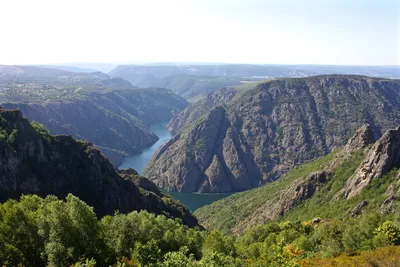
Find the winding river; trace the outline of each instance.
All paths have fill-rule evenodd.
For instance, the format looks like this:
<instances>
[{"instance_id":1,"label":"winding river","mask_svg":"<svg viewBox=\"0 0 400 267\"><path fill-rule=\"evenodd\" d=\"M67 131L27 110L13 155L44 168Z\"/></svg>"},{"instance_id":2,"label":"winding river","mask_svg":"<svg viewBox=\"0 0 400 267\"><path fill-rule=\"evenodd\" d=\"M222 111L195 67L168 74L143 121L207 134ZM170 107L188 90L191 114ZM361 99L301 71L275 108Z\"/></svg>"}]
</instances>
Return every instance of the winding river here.
<instances>
[{"instance_id":1,"label":"winding river","mask_svg":"<svg viewBox=\"0 0 400 267\"><path fill-rule=\"evenodd\" d=\"M158 141L150 147L143 150L142 153L126 158L123 163L119 167L120 169L125 168L132 168L136 170L139 174L143 175L143 171L146 166L149 162L157 149L173 137L171 133L167 130L166 126L168 122L161 122L149 126L149 129L159 137ZM229 193L221 194L200 194L190 193L170 192L166 192L174 198L178 200L184 204L192 211L193 211L203 206L230 195Z\"/></svg>"},{"instance_id":2,"label":"winding river","mask_svg":"<svg viewBox=\"0 0 400 267\"><path fill-rule=\"evenodd\" d=\"M150 161L152 157L159 147L165 143L172 138L172 134L167 130L166 126L168 122L162 122L149 126L149 130L154 133L158 136L159 140L150 147L146 148L139 154L126 158L123 163L119 167L119 169L126 168L131 168L136 170L139 174L143 175L143 171L146 166Z\"/></svg>"}]
</instances>

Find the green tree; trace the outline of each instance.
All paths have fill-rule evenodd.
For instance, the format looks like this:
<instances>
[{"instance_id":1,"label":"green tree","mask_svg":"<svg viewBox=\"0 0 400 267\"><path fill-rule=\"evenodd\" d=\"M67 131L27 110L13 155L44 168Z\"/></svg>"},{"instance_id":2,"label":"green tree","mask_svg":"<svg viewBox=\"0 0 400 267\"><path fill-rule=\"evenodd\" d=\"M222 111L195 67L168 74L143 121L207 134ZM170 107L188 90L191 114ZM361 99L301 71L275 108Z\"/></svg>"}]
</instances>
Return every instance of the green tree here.
<instances>
[{"instance_id":1,"label":"green tree","mask_svg":"<svg viewBox=\"0 0 400 267\"><path fill-rule=\"evenodd\" d=\"M236 267L243 266L243 262L238 258L235 258L231 256L215 252L205 255L198 264L199 266L210 267Z\"/></svg>"},{"instance_id":2,"label":"green tree","mask_svg":"<svg viewBox=\"0 0 400 267\"><path fill-rule=\"evenodd\" d=\"M341 254L344 250L344 246L342 242L342 238L344 229L344 224L339 221L331 221L333 222L324 223L318 226L315 230L313 237L318 244L319 242L319 250L320 250L331 256L337 256Z\"/></svg>"},{"instance_id":3,"label":"green tree","mask_svg":"<svg viewBox=\"0 0 400 267\"><path fill-rule=\"evenodd\" d=\"M158 262L162 259L162 255L157 243L155 240L151 240L145 244L137 243L136 244L131 258L138 262L143 266L156 266Z\"/></svg>"},{"instance_id":4,"label":"green tree","mask_svg":"<svg viewBox=\"0 0 400 267\"><path fill-rule=\"evenodd\" d=\"M178 251L172 252L168 252L164 257L164 259L161 265L161 266L166 267L199 267L199 266L195 259L193 254L189 254L189 250L187 247L183 247Z\"/></svg>"},{"instance_id":5,"label":"green tree","mask_svg":"<svg viewBox=\"0 0 400 267\"><path fill-rule=\"evenodd\" d=\"M49 265L54 266L66 266L78 261L82 258L96 258L99 241L98 240L99 227L96 216L92 208L87 205L82 201L70 194L66 197L66 202L57 199L53 197L46 198L46 203L41 210L38 227L39 226L38 232L45 242L45 257Z\"/></svg>"},{"instance_id":6,"label":"green tree","mask_svg":"<svg viewBox=\"0 0 400 267\"><path fill-rule=\"evenodd\" d=\"M20 264L27 266L33 265L36 266L44 265L44 262L40 256L43 251L43 242L41 238L38 234L37 219L38 215L37 211L42 201L42 199L36 196L22 196L20 201L10 200L3 204L0 204L0 265L9 266L16 266Z\"/></svg>"},{"instance_id":7,"label":"green tree","mask_svg":"<svg viewBox=\"0 0 400 267\"><path fill-rule=\"evenodd\" d=\"M203 249L203 254L207 254L215 252L227 255L234 256L236 255L236 249L233 237L229 236L225 236L218 231L214 230L207 236L207 237L204 242Z\"/></svg>"},{"instance_id":8,"label":"green tree","mask_svg":"<svg viewBox=\"0 0 400 267\"><path fill-rule=\"evenodd\" d=\"M386 221L382 224L375 230L374 243L377 247L385 246L390 245L399 245L400 243L400 227L391 221Z\"/></svg>"}]
</instances>

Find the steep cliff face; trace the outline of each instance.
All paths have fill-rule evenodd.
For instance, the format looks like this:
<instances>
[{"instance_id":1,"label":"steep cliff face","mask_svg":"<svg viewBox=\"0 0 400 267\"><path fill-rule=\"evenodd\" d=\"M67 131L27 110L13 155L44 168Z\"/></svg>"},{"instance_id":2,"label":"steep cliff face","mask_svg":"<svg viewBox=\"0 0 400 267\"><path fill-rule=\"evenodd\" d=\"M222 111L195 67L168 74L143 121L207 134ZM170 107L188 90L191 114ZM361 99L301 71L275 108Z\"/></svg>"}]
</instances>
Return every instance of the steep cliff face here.
<instances>
[{"instance_id":1,"label":"steep cliff face","mask_svg":"<svg viewBox=\"0 0 400 267\"><path fill-rule=\"evenodd\" d=\"M315 217L341 218L358 216L363 213L366 208L376 212L393 212L398 202L399 192L399 178L393 177L388 178L395 181L388 186L387 180L368 189L364 188L364 192L369 189L368 194L360 194L349 200L342 197L343 190L355 174L358 166L369 152L374 150L374 138L372 128L368 125L363 125L349 140L345 146L339 150L289 171L281 179L252 190L234 194L228 197L201 208L195 212L202 224L207 228L224 230L239 234L256 225L260 225L286 217L291 216L290 219L301 220L310 220ZM387 190L384 195L378 192ZM392 169L386 169L385 174ZM386 133L382 138L384 141Z\"/></svg>"},{"instance_id":2,"label":"steep cliff face","mask_svg":"<svg viewBox=\"0 0 400 267\"><path fill-rule=\"evenodd\" d=\"M193 103L186 108L182 111L174 115L174 116L170 121L167 126L169 131L176 133L181 132L185 127L193 124L199 119L204 116L208 114L208 112L216 107L224 104L231 100L242 90L232 87L224 87L219 89L214 92L209 94L205 97Z\"/></svg>"},{"instance_id":3,"label":"steep cliff face","mask_svg":"<svg viewBox=\"0 0 400 267\"><path fill-rule=\"evenodd\" d=\"M400 127L394 130L390 130L384 134L372 148L364 161L360 166L357 171L351 179L349 179L344 188L345 197L350 198L360 193L362 189L369 185L373 179L377 179L379 178L393 168L397 168L400 167Z\"/></svg>"},{"instance_id":4,"label":"steep cliff face","mask_svg":"<svg viewBox=\"0 0 400 267\"><path fill-rule=\"evenodd\" d=\"M175 95L168 90L160 89L131 89L127 90L114 90L110 92L86 94L71 100L65 99L51 99L38 103L21 103L16 99L11 103L1 103L2 107L13 109L20 109L24 116L42 123L54 134L66 134L78 139L88 140L99 146L106 155L117 165L124 154L134 154L139 152L144 148L154 143L158 140L157 136L149 131L147 126L153 123L170 119L173 114L187 107L187 102L182 98Z\"/></svg>"},{"instance_id":5,"label":"steep cliff face","mask_svg":"<svg viewBox=\"0 0 400 267\"><path fill-rule=\"evenodd\" d=\"M17 198L22 194L36 194L40 196L45 196L52 194L62 198L71 193L77 196L89 205L93 206L97 214L101 216L114 213L117 209L121 212L129 212L133 210L146 210L155 213L183 219L184 223L190 226L197 226L197 221L186 208L164 195L148 180L136 185L134 181L145 178L137 177L137 173L132 170L124 171L120 174L115 171L111 163L89 142L77 141L70 136L63 135L55 136L50 135L44 127L36 123L31 124L24 118L20 110L6 110L0 109L0 166L0 201L4 201L10 198Z\"/></svg>"},{"instance_id":6,"label":"steep cliff face","mask_svg":"<svg viewBox=\"0 0 400 267\"><path fill-rule=\"evenodd\" d=\"M217 107L204 117L159 149L146 169L145 174L159 186L166 189L187 192L224 192L245 190L275 180L290 169L308 160L324 155L343 145L353 132L365 123L370 124L376 136L380 136L382 132L400 123L400 81L356 76L328 75L305 78L276 80L261 84L254 89L247 90L230 101L224 107Z\"/></svg>"}]
</instances>

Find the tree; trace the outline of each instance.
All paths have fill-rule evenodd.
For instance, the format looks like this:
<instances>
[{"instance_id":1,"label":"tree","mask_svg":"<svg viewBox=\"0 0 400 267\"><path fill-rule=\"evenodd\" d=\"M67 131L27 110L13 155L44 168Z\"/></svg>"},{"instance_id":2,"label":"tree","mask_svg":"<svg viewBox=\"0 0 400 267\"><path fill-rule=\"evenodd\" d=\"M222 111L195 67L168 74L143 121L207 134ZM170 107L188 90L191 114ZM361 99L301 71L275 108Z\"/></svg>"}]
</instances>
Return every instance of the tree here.
<instances>
[{"instance_id":1,"label":"tree","mask_svg":"<svg viewBox=\"0 0 400 267\"><path fill-rule=\"evenodd\" d=\"M138 262L143 266L156 266L158 262L162 259L162 255L157 243L155 240L152 240L146 243L147 244L136 243L133 254L132 255L132 259L133 259Z\"/></svg>"},{"instance_id":2,"label":"tree","mask_svg":"<svg viewBox=\"0 0 400 267\"><path fill-rule=\"evenodd\" d=\"M400 243L400 227L392 222L393 221L386 221L382 224L375 230L374 243L377 247L391 245L399 245Z\"/></svg>"},{"instance_id":3,"label":"tree","mask_svg":"<svg viewBox=\"0 0 400 267\"><path fill-rule=\"evenodd\" d=\"M66 197L66 202L58 200L54 197L46 197L45 204L40 210L40 215L38 223L39 228L38 231L39 234L45 242L45 257L49 265L56 266L66 266L78 261L82 258L87 259L97 256L99 227L96 216L92 207L90 207L82 201L70 194Z\"/></svg>"},{"instance_id":4,"label":"tree","mask_svg":"<svg viewBox=\"0 0 400 267\"><path fill-rule=\"evenodd\" d=\"M204 242L203 249L203 253L206 254L216 252L221 253L226 255L235 256L236 254L236 250L233 237L231 237L225 236L218 231L214 230L207 236L207 237Z\"/></svg>"},{"instance_id":5,"label":"tree","mask_svg":"<svg viewBox=\"0 0 400 267\"><path fill-rule=\"evenodd\" d=\"M36 196L22 196L20 202L10 200L3 204L0 204L0 265L9 266L17 266L19 263L26 266L35 265L33 266L44 265L44 262L40 256L43 251L44 243L38 234L37 221L38 214L37 213L39 207L42 199Z\"/></svg>"},{"instance_id":6,"label":"tree","mask_svg":"<svg viewBox=\"0 0 400 267\"><path fill-rule=\"evenodd\" d=\"M169 252L164 256L164 260L161 265L161 266L166 267L199 267L198 263L195 261L193 253L188 255L189 251L187 247L182 247L179 251L175 252Z\"/></svg>"}]
</instances>

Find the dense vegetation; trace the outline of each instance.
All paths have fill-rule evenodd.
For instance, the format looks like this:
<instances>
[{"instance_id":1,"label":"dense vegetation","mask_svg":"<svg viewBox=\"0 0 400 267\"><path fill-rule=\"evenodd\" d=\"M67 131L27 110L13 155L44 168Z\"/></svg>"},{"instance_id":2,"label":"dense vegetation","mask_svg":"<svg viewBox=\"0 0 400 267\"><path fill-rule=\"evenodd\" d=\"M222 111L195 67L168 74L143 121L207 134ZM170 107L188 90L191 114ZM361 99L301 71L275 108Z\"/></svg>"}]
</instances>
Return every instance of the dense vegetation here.
<instances>
[{"instance_id":1,"label":"dense vegetation","mask_svg":"<svg viewBox=\"0 0 400 267\"><path fill-rule=\"evenodd\" d=\"M43 198L33 195L21 197L20 201L10 200L0 205L0 265L5 266L69 266L73 264L77 266L210 266L299 266L307 266L314 261L318 263L330 262L329 257L338 256L342 253L360 258L368 259L362 251L400 244L399 209L392 222L387 216L372 213L348 220L329 220L314 224L308 221L303 222L295 221L273 222L255 227L238 237L229 236L216 231L207 232L183 226L179 220L168 219L162 215L156 216L145 211L104 217L99 220L91 207L72 195L68 195L65 200L60 200L53 196ZM335 260L353 262L353 257L341 256ZM387 248L390 252L400 256L399 248Z\"/></svg>"}]
</instances>

